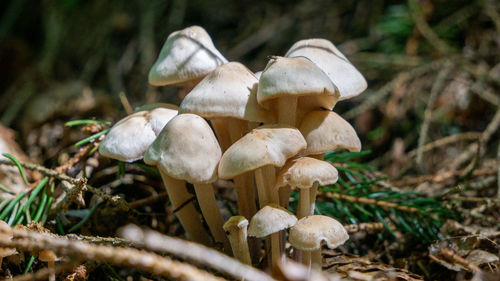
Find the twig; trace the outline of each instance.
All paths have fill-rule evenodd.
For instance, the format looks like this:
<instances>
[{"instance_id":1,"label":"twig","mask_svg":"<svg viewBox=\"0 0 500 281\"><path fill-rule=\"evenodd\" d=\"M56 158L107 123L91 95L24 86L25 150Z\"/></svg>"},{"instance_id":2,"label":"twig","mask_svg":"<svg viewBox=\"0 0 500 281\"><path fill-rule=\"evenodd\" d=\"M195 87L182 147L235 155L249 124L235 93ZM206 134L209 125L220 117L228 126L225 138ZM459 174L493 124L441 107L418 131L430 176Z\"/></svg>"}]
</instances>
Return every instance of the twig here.
<instances>
[{"instance_id":1,"label":"twig","mask_svg":"<svg viewBox=\"0 0 500 281\"><path fill-rule=\"evenodd\" d=\"M460 178L464 176L464 171L460 170L454 170L450 171L444 172L439 172L434 175L426 175L414 178L405 179L393 182L391 183L399 187L411 185L419 184L423 182L427 182L442 183L452 179L456 179ZM476 177L491 175L495 174L497 172L493 169L489 168L483 169L477 169L472 172L471 176Z\"/></svg>"},{"instance_id":2,"label":"twig","mask_svg":"<svg viewBox=\"0 0 500 281\"><path fill-rule=\"evenodd\" d=\"M474 272L481 272L481 269L477 266L466 260L462 257L458 255L448 248L444 248L442 249L441 250L441 254L444 258L453 263L457 263L469 269Z\"/></svg>"},{"instance_id":3,"label":"twig","mask_svg":"<svg viewBox=\"0 0 500 281\"><path fill-rule=\"evenodd\" d=\"M444 54L448 53L452 50L446 43L446 42L441 39L437 35L428 24L425 18L425 16L421 8L420 3L415 0L409 0L408 2L410 10L410 13L415 22L417 28L420 32L427 40L430 44L440 52Z\"/></svg>"},{"instance_id":4,"label":"twig","mask_svg":"<svg viewBox=\"0 0 500 281\"><path fill-rule=\"evenodd\" d=\"M129 203L129 207L132 209L135 209L145 205L148 205L152 203L156 202L160 200L165 200L168 198L168 194L166 192L162 192L162 193L157 194L146 198L134 201Z\"/></svg>"},{"instance_id":5,"label":"twig","mask_svg":"<svg viewBox=\"0 0 500 281\"><path fill-rule=\"evenodd\" d=\"M33 273L29 273L21 275L15 276L14 278L10 279L4 279L5 281L9 280L10 281L21 281L42 280L48 280L49 276L53 273L57 274L72 269L77 263L73 261L69 262L56 265L53 269L47 268L40 269L39 271Z\"/></svg>"},{"instance_id":6,"label":"twig","mask_svg":"<svg viewBox=\"0 0 500 281\"><path fill-rule=\"evenodd\" d=\"M447 61L439 72L433 85L431 91L424 114L424 118L420 132L418 141L416 161L417 165L421 167L422 166L423 156L424 151L423 147L426 141L432 115L432 113L435 101L444 85L444 83L449 74L451 70L453 65L451 62Z\"/></svg>"},{"instance_id":7,"label":"twig","mask_svg":"<svg viewBox=\"0 0 500 281\"><path fill-rule=\"evenodd\" d=\"M371 233L369 234L384 232L386 229L384 225L380 222L374 222L372 223L365 223L355 224L345 225L344 227L348 233L364 232Z\"/></svg>"},{"instance_id":8,"label":"twig","mask_svg":"<svg viewBox=\"0 0 500 281\"><path fill-rule=\"evenodd\" d=\"M77 187L81 182L82 178L79 179L67 176L67 175L60 173L55 170L49 169L42 166L36 164L20 162L20 163L23 168L39 172L44 175L55 178L61 181L66 181L76 186L72 188L67 188L65 190L68 194L72 192L72 190L81 187ZM95 194L102 199L109 202L114 205L120 209L124 210L128 210L130 209L127 202L118 196L114 196L107 194L100 190L85 183L87 190ZM14 166L15 164L8 160L0 159L0 165L5 165Z\"/></svg>"},{"instance_id":9,"label":"twig","mask_svg":"<svg viewBox=\"0 0 500 281\"><path fill-rule=\"evenodd\" d=\"M42 234L18 228L12 228L2 225L0 228L0 234L12 233L13 240L0 239L0 246L5 247L16 248L22 251L37 251L49 249L60 256L69 256L72 261L89 260L112 263L116 265L130 267L177 280L226 280L199 269L189 264L173 260L169 258L131 248L105 246L92 244L85 242L71 240L52 234Z\"/></svg>"},{"instance_id":10,"label":"twig","mask_svg":"<svg viewBox=\"0 0 500 281\"><path fill-rule=\"evenodd\" d=\"M442 138L429 143L423 146L422 150L424 151L422 152L427 152L436 148L460 141L471 140L478 140L481 135L481 133L477 132L464 132L466 133L461 133L445 137ZM417 153L416 149L413 150L409 152L408 151L408 156L411 157L415 157Z\"/></svg>"},{"instance_id":11,"label":"twig","mask_svg":"<svg viewBox=\"0 0 500 281\"><path fill-rule=\"evenodd\" d=\"M210 248L191 242L163 235L153 231L145 231L134 225L127 225L121 232L122 237L148 249L151 250L174 255L201 265L209 267L226 274L237 280L261 281L274 280L273 278L261 271L242 263L219 252Z\"/></svg>"},{"instance_id":12,"label":"twig","mask_svg":"<svg viewBox=\"0 0 500 281\"><path fill-rule=\"evenodd\" d=\"M323 193L322 193L325 197L330 198L334 198L348 200L356 203L374 205L387 209L393 208L404 212L417 213L422 211L420 210L412 207L399 205L395 203L383 201L378 201L374 199L371 199L362 197L358 197L340 194L336 193L327 192Z\"/></svg>"}]
</instances>

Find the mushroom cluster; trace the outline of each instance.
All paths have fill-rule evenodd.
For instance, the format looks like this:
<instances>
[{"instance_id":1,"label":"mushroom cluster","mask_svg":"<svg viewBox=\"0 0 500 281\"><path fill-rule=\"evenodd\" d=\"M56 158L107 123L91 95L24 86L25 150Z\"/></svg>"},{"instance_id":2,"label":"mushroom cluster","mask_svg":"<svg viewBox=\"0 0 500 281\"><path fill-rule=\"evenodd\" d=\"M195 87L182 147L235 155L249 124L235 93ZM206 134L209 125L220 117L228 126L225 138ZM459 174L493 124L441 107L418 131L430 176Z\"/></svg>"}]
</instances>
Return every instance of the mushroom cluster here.
<instances>
[{"instance_id":1,"label":"mushroom cluster","mask_svg":"<svg viewBox=\"0 0 500 281\"><path fill-rule=\"evenodd\" d=\"M286 232L289 228L289 241L294 248L293 256L307 265L320 268L322 243L331 248L341 245L349 238L343 226L333 218L314 215L315 201L318 186L336 183L338 176L337 170L328 162L323 161L324 154L329 151L342 148L352 151L360 151L361 143L352 126L332 110L337 102L360 94L368 86L363 76L331 42L325 39L310 39L297 42L282 56L271 56L265 69L257 76L239 62L229 62L217 49L203 27L193 26L173 33L168 37L149 75L150 84L160 86L176 84L187 88L189 92L178 108L168 105L147 107L125 118L112 127L99 149L103 156L129 162L144 158L144 163L158 167L171 203L188 238L207 245L217 246L247 264L258 263L262 260L262 249L267 249L267 259L272 271L285 256ZM216 188L211 184L218 179L234 181L239 215L223 219L215 196ZM300 190L297 215L287 211L292 188ZM194 186L196 203L187 186L187 182ZM267 238L265 248L259 240L246 237Z\"/></svg>"}]
</instances>

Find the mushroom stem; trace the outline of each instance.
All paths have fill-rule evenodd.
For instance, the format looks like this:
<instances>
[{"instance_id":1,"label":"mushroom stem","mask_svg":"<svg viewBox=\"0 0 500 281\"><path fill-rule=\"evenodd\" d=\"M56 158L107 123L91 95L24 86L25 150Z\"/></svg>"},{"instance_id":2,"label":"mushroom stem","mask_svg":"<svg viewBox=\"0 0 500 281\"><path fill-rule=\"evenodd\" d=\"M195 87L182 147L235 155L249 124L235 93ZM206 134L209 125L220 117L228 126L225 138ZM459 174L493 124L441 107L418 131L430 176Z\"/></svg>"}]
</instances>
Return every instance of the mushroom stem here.
<instances>
[{"instance_id":1,"label":"mushroom stem","mask_svg":"<svg viewBox=\"0 0 500 281\"><path fill-rule=\"evenodd\" d=\"M280 97L277 102L278 104L278 121L280 124L284 124L289 125L295 127L297 122L296 118L297 104L298 97L296 96L283 96L285 97Z\"/></svg>"},{"instance_id":2,"label":"mushroom stem","mask_svg":"<svg viewBox=\"0 0 500 281\"><path fill-rule=\"evenodd\" d=\"M259 168L255 170L255 175L260 207L262 208L270 203L279 204L278 192L275 187L276 175L275 169L273 165L268 165Z\"/></svg>"},{"instance_id":3,"label":"mushroom stem","mask_svg":"<svg viewBox=\"0 0 500 281\"><path fill-rule=\"evenodd\" d=\"M201 219L192 202L184 204L191 199L192 195L187 190L184 181L178 180L171 177L160 169L159 169L161 176L170 200L174 209L182 206L175 214L178 219L185 230L188 237L194 241L207 245L211 244L208 234L203 226Z\"/></svg>"},{"instance_id":4,"label":"mushroom stem","mask_svg":"<svg viewBox=\"0 0 500 281\"><path fill-rule=\"evenodd\" d=\"M300 219L310 214L311 201L309 197L310 196L310 192L309 188L300 188L300 196L298 204L299 205L298 207L297 218Z\"/></svg>"},{"instance_id":5,"label":"mushroom stem","mask_svg":"<svg viewBox=\"0 0 500 281\"><path fill-rule=\"evenodd\" d=\"M322 263L321 246L319 249L311 251L310 253L311 259L311 267L314 269L321 271L322 269Z\"/></svg>"},{"instance_id":6,"label":"mushroom stem","mask_svg":"<svg viewBox=\"0 0 500 281\"><path fill-rule=\"evenodd\" d=\"M224 226L224 229L228 232L226 232L231 245L232 250L233 254L237 259L246 264L251 265L251 258L248 245L247 238L247 232L248 220L241 216L233 216L228 220Z\"/></svg>"},{"instance_id":7,"label":"mushroom stem","mask_svg":"<svg viewBox=\"0 0 500 281\"><path fill-rule=\"evenodd\" d=\"M231 144L230 134L229 134L227 126L225 123L224 119L220 118L214 118L210 120L210 121L214 130L220 145L222 152L224 152Z\"/></svg>"},{"instance_id":8,"label":"mushroom stem","mask_svg":"<svg viewBox=\"0 0 500 281\"><path fill-rule=\"evenodd\" d=\"M55 269L54 271L55 264L55 260L51 260L49 261L48 262L48 269L50 270L49 281L56 281L55 274Z\"/></svg>"},{"instance_id":9,"label":"mushroom stem","mask_svg":"<svg viewBox=\"0 0 500 281\"><path fill-rule=\"evenodd\" d=\"M300 251L302 259L302 265L303 263L306 267L310 268L311 264L311 251L303 251L297 250Z\"/></svg>"},{"instance_id":10,"label":"mushroom stem","mask_svg":"<svg viewBox=\"0 0 500 281\"><path fill-rule=\"evenodd\" d=\"M224 222L215 198L214 189L212 184L194 184L194 188L200 208L205 219L213 236L215 241L224 245L224 251L227 255L231 253L230 246L229 242L224 232L223 227Z\"/></svg>"},{"instance_id":11,"label":"mushroom stem","mask_svg":"<svg viewBox=\"0 0 500 281\"><path fill-rule=\"evenodd\" d=\"M310 215L314 215L315 205L315 201L317 193L318 187L318 182L315 182L311 188L309 190L309 194L310 206L309 213L305 215L307 216Z\"/></svg>"},{"instance_id":12,"label":"mushroom stem","mask_svg":"<svg viewBox=\"0 0 500 281\"><path fill-rule=\"evenodd\" d=\"M283 252L281 251L280 240L280 232L275 232L270 235L271 237L271 260L272 258L271 267L273 273L278 268L278 264L283 260Z\"/></svg>"},{"instance_id":13,"label":"mushroom stem","mask_svg":"<svg viewBox=\"0 0 500 281\"><path fill-rule=\"evenodd\" d=\"M291 188L288 184L287 186L280 187L278 191L279 195L279 200L280 206L281 206L286 209L287 209L289 205L289 201L291 192Z\"/></svg>"}]
</instances>

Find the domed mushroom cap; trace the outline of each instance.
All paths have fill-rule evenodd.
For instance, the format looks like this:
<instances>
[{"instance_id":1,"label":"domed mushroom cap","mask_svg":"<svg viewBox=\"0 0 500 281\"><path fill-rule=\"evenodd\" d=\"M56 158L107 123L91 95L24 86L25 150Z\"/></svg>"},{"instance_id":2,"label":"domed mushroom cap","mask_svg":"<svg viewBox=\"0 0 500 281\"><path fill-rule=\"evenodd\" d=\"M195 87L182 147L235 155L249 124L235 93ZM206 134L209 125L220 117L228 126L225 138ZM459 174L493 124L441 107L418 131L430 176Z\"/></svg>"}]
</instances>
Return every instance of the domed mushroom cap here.
<instances>
[{"instance_id":1,"label":"domed mushroom cap","mask_svg":"<svg viewBox=\"0 0 500 281\"><path fill-rule=\"evenodd\" d=\"M288 185L299 188L311 188L315 182L317 182L322 185L334 184L338 179L338 171L328 162L308 157L302 157L295 159L289 160L279 172L277 176L276 187L280 187Z\"/></svg>"},{"instance_id":2,"label":"domed mushroom cap","mask_svg":"<svg viewBox=\"0 0 500 281\"><path fill-rule=\"evenodd\" d=\"M164 172L173 178L185 180L192 183L210 183L216 180L216 176L217 166L221 156L221 149L209 125L203 118L193 114L181 114L173 118L163 129L159 135L146 152L143 160L150 165L156 165Z\"/></svg>"},{"instance_id":3,"label":"domed mushroom cap","mask_svg":"<svg viewBox=\"0 0 500 281\"><path fill-rule=\"evenodd\" d=\"M106 157L127 162L132 162L142 158L146 150L153 142L162 129L173 117L177 115L177 110L175 109L161 107L157 107L149 111L140 111L132 114L122 119L113 126L99 146L99 153Z\"/></svg>"},{"instance_id":4,"label":"domed mushroom cap","mask_svg":"<svg viewBox=\"0 0 500 281\"><path fill-rule=\"evenodd\" d=\"M339 93L336 87L327 75L321 69L308 59L303 57L292 58L280 57L274 57L269 62L260 77L257 95L257 101L266 108L270 107L269 101L280 97L289 96L305 97L299 100L298 104L303 106L306 102L309 108L318 108L322 107L330 109L333 108L339 97Z\"/></svg>"},{"instance_id":5,"label":"domed mushroom cap","mask_svg":"<svg viewBox=\"0 0 500 281\"><path fill-rule=\"evenodd\" d=\"M330 217L319 215L314 215L312 216L308 216L301 219L290 229L289 240L292 246L300 250L309 251L320 249L322 242L325 242L329 248L333 249L345 243L350 238L342 224L336 220Z\"/></svg>"},{"instance_id":6,"label":"domed mushroom cap","mask_svg":"<svg viewBox=\"0 0 500 281\"><path fill-rule=\"evenodd\" d=\"M306 40L302 40L297 42L289 49L285 55L287 57L305 57L309 59L313 62L326 73L337 87L340 93L340 99L343 100L358 95L367 88L367 83L365 79L362 75L351 63L329 40L323 39L310 39Z\"/></svg>"},{"instance_id":7,"label":"domed mushroom cap","mask_svg":"<svg viewBox=\"0 0 500 281\"><path fill-rule=\"evenodd\" d=\"M262 126L253 130L241 138L227 149L220 161L218 174L221 179L230 179L249 171L268 165L280 167L284 165L287 159L294 156L306 147L306 143L301 133L295 128L278 124L272 125Z\"/></svg>"},{"instance_id":8,"label":"domed mushroom cap","mask_svg":"<svg viewBox=\"0 0 500 281\"><path fill-rule=\"evenodd\" d=\"M264 237L269 235L291 227L296 224L297 218L292 213L280 206L273 204L271 204L266 206L261 209L252 217L248 231L248 235L259 238Z\"/></svg>"},{"instance_id":9,"label":"domed mushroom cap","mask_svg":"<svg viewBox=\"0 0 500 281\"><path fill-rule=\"evenodd\" d=\"M232 216L227 220L223 226L224 231L228 232L229 231L236 231L240 229L243 229L247 227L249 223L247 219L245 217L241 216Z\"/></svg>"},{"instance_id":10,"label":"domed mushroom cap","mask_svg":"<svg viewBox=\"0 0 500 281\"><path fill-rule=\"evenodd\" d=\"M257 122L270 122L274 120L272 113L264 109L257 103L256 96L256 88L258 81L254 74L243 65L237 62L230 62L220 66L205 77L184 99L179 108L179 113L193 113L206 118L225 117L232 117Z\"/></svg>"},{"instance_id":11,"label":"domed mushroom cap","mask_svg":"<svg viewBox=\"0 0 500 281\"><path fill-rule=\"evenodd\" d=\"M345 120L336 113L329 111L321 110L319 111L311 111L304 117L299 128L299 129L304 136L307 142L307 148L303 153L303 155L312 155L325 153L337 149L344 148L350 151L361 151L361 143L353 127Z\"/></svg>"},{"instance_id":12,"label":"domed mushroom cap","mask_svg":"<svg viewBox=\"0 0 500 281\"><path fill-rule=\"evenodd\" d=\"M149 84L157 86L176 84L200 78L206 75L218 66L222 64L227 63L227 59L217 50L207 32L201 26L192 26L182 30L171 33L164 44L157 60L149 72Z\"/></svg>"}]
</instances>

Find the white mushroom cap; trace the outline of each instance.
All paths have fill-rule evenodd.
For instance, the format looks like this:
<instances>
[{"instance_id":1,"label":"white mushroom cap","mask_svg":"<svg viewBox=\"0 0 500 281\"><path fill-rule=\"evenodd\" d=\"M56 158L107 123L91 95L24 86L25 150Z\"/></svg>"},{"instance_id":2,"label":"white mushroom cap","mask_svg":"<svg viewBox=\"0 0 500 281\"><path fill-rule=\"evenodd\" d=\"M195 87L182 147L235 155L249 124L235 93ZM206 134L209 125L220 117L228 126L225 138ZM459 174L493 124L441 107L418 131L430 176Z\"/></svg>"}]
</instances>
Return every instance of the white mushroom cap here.
<instances>
[{"instance_id":1,"label":"white mushroom cap","mask_svg":"<svg viewBox=\"0 0 500 281\"><path fill-rule=\"evenodd\" d=\"M182 30L171 33L164 44L157 60L149 72L149 83L155 86L159 86L183 83L192 80L199 79L213 70L218 66L222 64L227 63L227 59L217 50L207 32L201 26L192 26Z\"/></svg>"},{"instance_id":2,"label":"white mushroom cap","mask_svg":"<svg viewBox=\"0 0 500 281\"><path fill-rule=\"evenodd\" d=\"M257 103L256 97L257 79L250 70L240 63L236 62L230 62L217 68L208 75L185 97L179 108L179 113L193 113L206 118L229 117L257 122L271 122L275 120L272 112L266 110Z\"/></svg>"},{"instance_id":3,"label":"white mushroom cap","mask_svg":"<svg viewBox=\"0 0 500 281\"><path fill-rule=\"evenodd\" d=\"M211 183L217 179L217 166L221 156L221 150L216 138L209 125L203 118L193 114L181 114L173 118L163 129L156 139L147 150L144 159L145 163L158 166L164 172L173 178L185 180L191 183Z\"/></svg>"},{"instance_id":4,"label":"white mushroom cap","mask_svg":"<svg viewBox=\"0 0 500 281\"><path fill-rule=\"evenodd\" d=\"M292 213L280 206L273 204L271 204L266 206L261 209L252 217L248 231L248 235L259 238L264 237L269 235L291 227L296 224L297 218Z\"/></svg>"},{"instance_id":5,"label":"white mushroom cap","mask_svg":"<svg viewBox=\"0 0 500 281\"><path fill-rule=\"evenodd\" d=\"M295 128L278 124L262 126L253 130L244 136L228 148L222 157L219 166L219 177L223 179L230 179L243 173L248 172L267 165L271 165L279 167L284 165L287 159L294 156L306 147L306 143L301 133Z\"/></svg>"},{"instance_id":6,"label":"white mushroom cap","mask_svg":"<svg viewBox=\"0 0 500 281\"><path fill-rule=\"evenodd\" d=\"M269 62L260 77L257 95L257 99L260 104L267 108L271 108L270 101L280 97L289 96L294 96L299 97L298 106L306 106L311 109L318 109L322 107L332 109L339 98L339 93L336 87L331 80L321 69L308 59L303 57L292 58L280 57L273 57Z\"/></svg>"},{"instance_id":7,"label":"white mushroom cap","mask_svg":"<svg viewBox=\"0 0 500 281\"><path fill-rule=\"evenodd\" d=\"M330 217L319 215L315 215L311 216L308 216L301 219L290 229L289 240L292 246L300 250L309 251L321 249L321 243L325 242L329 248L333 249L345 243L349 238L347 232L341 223Z\"/></svg>"},{"instance_id":8,"label":"white mushroom cap","mask_svg":"<svg viewBox=\"0 0 500 281\"><path fill-rule=\"evenodd\" d=\"M358 95L367 88L367 83L365 79L362 75L340 51L329 41L325 39L309 39L307 40L302 40L297 42L289 49L285 55L287 57L306 57L319 66L330 78L337 87L340 92L340 100L347 99Z\"/></svg>"},{"instance_id":9,"label":"white mushroom cap","mask_svg":"<svg viewBox=\"0 0 500 281\"><path fill-rule=\"evenodd\" d=\"M322 185L334 184L338 179L338 171L328 162L308 157L302 157L295 159L289 160L281 170L279 171L276 182L276 187L280 187L288 185L299 188L311 188L315 182L317 182Z\"/></svg>"},{"instance_id":10,"label":"white mushroom cap","mask_svg":"<svg viewBox=\"0 0 500 281\"><path fill-rule=\"evenodd\" d=\"M304 117L299 128L299 129L304 136L307 142L307 148L303 153L303 155L312 155L325 153L337 149L344 148L353 151L361 151L361 143L353 127L345 120L336 113L330 111L320 110L318 111L311 111Z\"/></svg>"},{"instance_id":11,"label":"white mushroom cap","mask_svg":"<svg viewBox=\"0 0 500 281\"><path fill-rule=\"evenodd\" d=\"M153 142L162 129L173 117L177 115L177 110L168 108L157 107L149 111L140 111L132 114L122 119L113 126L99 146L99 151L101 155L122 161L131 162L142 158L146 150Z\"/></svg>"}]
</instances>

